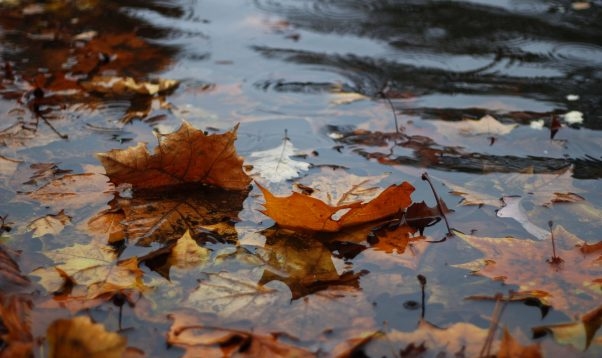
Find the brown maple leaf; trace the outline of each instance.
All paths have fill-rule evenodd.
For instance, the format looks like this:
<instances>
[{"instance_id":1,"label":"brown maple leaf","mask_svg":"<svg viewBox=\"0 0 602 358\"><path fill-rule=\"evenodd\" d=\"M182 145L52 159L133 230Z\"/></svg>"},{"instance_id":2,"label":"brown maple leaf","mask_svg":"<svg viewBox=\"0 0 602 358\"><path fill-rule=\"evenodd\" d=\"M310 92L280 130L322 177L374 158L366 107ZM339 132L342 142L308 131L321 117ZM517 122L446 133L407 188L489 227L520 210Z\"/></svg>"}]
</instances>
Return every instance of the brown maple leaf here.
<instances>
[{"instance_id":1,"label":"brown maple leaf","mask_svg":"<svg viewBox=\"0 0 602 358\"><path fill-rule=\"evenodd\" d=\"M297 299L312 293L327 289L330 287L342 285L359 289L359 279L362 273L354 273L350 271L338 273L332 259L332 254L325 244L310 235L303 235L284 229L272 228L261 232L267 238L264 248L268 253L267 265L258 284L263 285L275 280L283 282L290 288L293 301Z\"/></svg>"},{"instance_id":2,"label":"brown maple leaf","mask_svg":"<svg viewBox=\"0 0 602 358\"><path fill-rule=\"evenodd\" d=\"M90 318L86 316L80 316L70 319L60 319L53 322L47 329L47 336L49 347L49 357L74 357L103 358L121 358L125 352L127 343L127 339L114 332L108 332L102 324L92 322Z\"/></svg>"},{"instance_id":3,"label":"brown maple leaf","mask_svg":"<svg viewBox=\"0 0 602 358\"><path fill-rule=\"evenodd\" d=\"M559 310L578 310L591 306L599 301L602 296L602 273L597 256L593 253L581 252L580 245L584 242L570 233L561 226L556 226L553 232L556 245L556 254L562 261L553 260L552 246L550 240L536 241L506 237L500 238L479 237L456 232L457 236L484 254L485 258L453 266L471 270L476 274L519 286L521 291L531 291L536 290L541 293L546 292L547 296L540 294L539 299L545 304L550 305Z\"/></svg>"},{"instance_id":4,"label":"brown maple leaf","mask_svg":"<svg viewBox=\"0 0 602 358\"><path fill-rule=\"evenodd\" d=\"M246 190L251 180L244 172L242 167L243 159L238 156L234 144L236 137L237 126L232 130L223 134L206 135L203 131L196 129L185 121L176 132L168 134L157 134L158 144L152 155L147 149L145 142L124 150L116 149L98 155L111 181L116 184L128 183L132 185L134 189L144 189L192 183L208 184L226 189L239 190Z\"/></svg>"},{"instance_id":5,"label":"brown maple leaf","mask_svg":"<svg viewBox=\"0 0 602 358\"><path fill-rule=\"evenodd\" d=\"M533 327L532 330L535 337L539 337L548 333L552 334L555 340L561 344L569 344L583 351L587 350L594 340L602 324L602 305L584 314L579 320L572 322Z\"/></svg>"},{"instance_id":6,"label":"brown maple leaf","mask_svg":"<svg viewBox=\"0 0 602 358\"><path fill-rule=\"evenodd\" d=\"M336 206L329 205L318 199L294 192L289 197L277 197L261 185L257 185L263 193L265 200L263 213L271 218L279 225L286 228L316 231L335 232L345 228L386 218L402 212L406 208L411 204L410 194L414 191L414 187L406 181L398 185L392 185L383 191L380 195L366 203L358 202ZM334 216L339 212L348 209L341 217L335 220Z\"/></svg>"},{"instance_id":7,"label":"brown maple leaf","mask_svg":"<svg viewBox=\"0 0 602 358\"><path fill-rule=\"evenodd\" d=\"M6 295L0 292L0 357L28 357L33 356L34 340L31 328L31 321L30 317L33 304L29 298L21 295Z\"/></svg>"}]
</instances>

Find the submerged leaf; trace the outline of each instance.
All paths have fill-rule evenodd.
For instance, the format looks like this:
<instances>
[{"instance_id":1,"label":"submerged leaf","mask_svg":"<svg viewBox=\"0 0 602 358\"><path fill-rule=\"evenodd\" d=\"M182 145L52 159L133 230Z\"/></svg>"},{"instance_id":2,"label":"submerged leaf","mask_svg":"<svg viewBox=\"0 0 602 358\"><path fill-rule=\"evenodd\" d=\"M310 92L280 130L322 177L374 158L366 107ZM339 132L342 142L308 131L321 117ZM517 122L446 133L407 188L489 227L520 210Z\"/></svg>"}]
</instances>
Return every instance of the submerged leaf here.
<instances>
[{"instance_id":1,"label":"submerged leaf","mask_svg":"<svg viewBox=\"0 0 602 358\"><path fill-rule=\"evenodd\" d=\"M578 245L583 242L560 226L555 226L554 233L557 256L563 259L561 263L550 262L552 255L552 246L550 240L538 241L505 237L499 238L479 237L456 232L457 236L485 255L485 259L479 259L466 263L452 266L470 270L477 274L496 280L500 280L508 284L517 284L522 292L536 290L546 293L550 296L541 295L542 302L559 310L583 309L583 307L590 307L599 301L602 296L602 273L596 255L591 253L587 254L581 252Z\"/></svg>"},{"instance_id":2,"label":"submerged leaf","mask_svg":"<svg viewBox=\"0 0 602 358\"><path fill-rule=\"evenodd\" d=\"M112 150L106 153L99 153L98 157L104 166L111 181L117 185L128 182L135 189L155 188L190 183L201 183L234 190L243 190L247 188L251 180L244 172L242 168L243 159L238 156L234 144L237 128L223 134L216 134L208 135L185 122L178 130L170 134L157 134L159 143L152 155L147 149L145 142L123 150Z\"/></svg>"},{"instance_id":3,"label":"submerged leaf","mask_svg":"<svg viewBox=\"0 0 602 358\"><path fill-rule=\"evenodd\" d=\"M465 119L458 122L453 122L441 121L437 123L437 128L445 130L457 130L459 134L466 136L480 135L484 134L497 135L505 135L511 132L518 124L503 124L490 115L486 115L478 120Z\"/></svg>"},{"instance_id":4,"label":"submerged leaf","mask_svg":"<svg viewBox=\"0 0 602 358\"><path fill-rule=\"evenodd\" d=\"M265 197L264 209L263 213L273 219L278 225L287 228L306 230L335 232L347 227L380 220L402 212L411 202L410 196L415 187L406 182L397 185L393 185L384 190L379 196L366 203L357 202L338 206L331 206L318 199L293 192L289 197L276 197L265 188L258 184ZM336 220L333 216L343 209L349 209Z\"/></svg>"},{"instance_id":5,"label":"submerged leaf","mask_svg":"<svg viewBox=\"0 0 602 358\"><path fill-rule=\"evenodd\" d=\"M53 235L57 235L62 231L65 226L71 223L71 217L65 214L63 209L57 214L50 214L32 221L26 228L27 231L33 231L32 237L36 238L41 237L47 234Z\"/></svg>"},{"instance_id":6,"label":"submerged leaf","mask_svg":"<svg viewBox=\"0 0 602 358\"><path fill-rule=\"evenodd\" d=\"M497 358L513 358L517 357L524 358L541 358L542 356L541 349L540 345L537 344L526 346L521 345L509 332L507 328L504 328L502 340L500 344L500 349L498 353Z\"/></svg>"},{"instance_id":7,"label":"submerged leaf","mask_svg":"<svg viewBox=\"0 0 602 358\"><path fill-rule=\"evenodd\" d=\"M532 328L534 336L538 337L546 334L547 333L551 333L556 341L561 344L569 344L578 349L584 351L588 349L602 325L602 306L600 306L583 315L580 320L567 323L540 326Z\"/></svg>"},{"instance_id":8,"label":"submerged leaf","mask_svg":"<svg viewBox=\"0 0 602 358\"><path fill-rule=\"evenodd\" d=\"M85 316L81 316L70 319L60 319L53 322L48 328L47 333L47 337L49 348L49 357L54 358L66 357L81 358L122 358L126 348L127 343L127 339L116 333L106 331L105 327L98 323L93 323L89 317Z\"/></svg>"}]
</instances>

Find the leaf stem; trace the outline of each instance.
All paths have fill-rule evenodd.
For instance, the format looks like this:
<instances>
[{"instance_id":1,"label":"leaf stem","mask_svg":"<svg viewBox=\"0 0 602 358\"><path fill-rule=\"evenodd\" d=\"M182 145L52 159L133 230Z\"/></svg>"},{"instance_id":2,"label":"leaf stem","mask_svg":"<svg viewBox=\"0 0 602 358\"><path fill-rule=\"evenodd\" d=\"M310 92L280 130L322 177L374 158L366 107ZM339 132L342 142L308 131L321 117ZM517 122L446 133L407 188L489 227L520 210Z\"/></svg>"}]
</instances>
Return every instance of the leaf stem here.
<instances>
[{"instance_id":1,"label":"leaf stem","mask_svg":"<svg viewBox=\"0 0 602 358\"><path fill-rule=\"evenodd\" d=\"M559 264L563 262L564 260L558 256L556 255L555 240L553 230L553 225L554 225L552 220L551 219L548 223L548 224L550 231L552 244L553 254L552 258L548 261L549 263L554 264Z\"/></svg>"},{"instance_id":2,"label":"leaf stem","mask_svg":"<svg viewBox=\"0 0 602 358\"><path fill-rule=\"evenodd\" d=\"M453 235L452 231L449 224L448 220L444 212L443 207L441 203L441 200L434 187L427 172L424 172L421 177L423 181L427 181L434 195L439 213L443 218L447 228L448 233L447 234L445 238L439 241L443 241L448 237L452 237Z\"/></svg>"},{"instance_id":3,"label":"leaf stem","mask_svg":"<svg viewBox=\"0 0 602 358\"><path fill-rule=\"evenodd\" d=\"M424 319L425 313L425 287L427 282L426 277L421 274L417 275L417 278L420 283L421 287L421 319Z\"/></svg>"},{"instance_id":4,"label":"leaf stem","mask_svg":"<svg viewBox=\"0 0 602 358\"><path fill-rule=\"evenodd\" d=\"M388 97L384 91L379 91L377 94L379 95L387 101L392 111L394 118L396 133L399 137L400 135L399 127L398 123L398 119L396 114L395 109L392 102L389 97Z\"/></svg>"}]
</instances>

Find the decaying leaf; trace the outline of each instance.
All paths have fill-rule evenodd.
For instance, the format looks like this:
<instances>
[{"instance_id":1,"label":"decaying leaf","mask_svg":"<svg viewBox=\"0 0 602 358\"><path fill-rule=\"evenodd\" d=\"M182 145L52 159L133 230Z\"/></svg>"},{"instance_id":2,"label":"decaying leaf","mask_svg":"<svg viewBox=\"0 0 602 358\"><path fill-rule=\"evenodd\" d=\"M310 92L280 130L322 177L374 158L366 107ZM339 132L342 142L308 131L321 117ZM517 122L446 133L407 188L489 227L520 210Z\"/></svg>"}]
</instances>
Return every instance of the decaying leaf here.
<instances>
[{"instance_id":1,"label":"decaying leaf","mask_svg":"<svg viewBox=\"0 0 602 358\"><path fill-rule=\"evenodd\" d=\"M155 81L143 82L137 82L134 78L129 77L94 76L90 81L81 82L81 86L87 91L93 91L103 93L121 94L128 93L133 93L149 95L153 95L171 91L177 87L178 82L174 80L163 79L159 79Z\"/></svg>"},{"instance_id":2,"label":"decaying leaf","mask_svg":"<svg viewBox=\"0 0 602 358\"><path fill-rule=\"evenodd\" d=\"M12 256L18 255L17 254L0 243L0 288L6 289L9 284L20 286L26 286L29 284L29 280L21 272L19 266L15 261Z\"/></svg>"},{"instance_id":3,"label":"decaying leaf","mask_svg":"<svg viewBox=\"0 0 602 358\"><path fill-rule=\"evenodd\" d=\"M316 231L336 232L343 228L379 220L402 212L411 202L410 196L414 189L409 183L404 182L398 185L393 185L384 190L379 196L366 203L357 202L333 207L316 198L310 197L294 192L289 197L276 197L265 188L258 184L265 197L265 201L263 213L271 218L279 225L286 228ZM332 217L343 209L349 209L336 220Z\"/></svg>"},{"instance_id":4,"label":"decaying leaf","mask_svg":"<svg viewBox=\"0 0 602 358\"><path fill-rule=\"evenodd\" d=\"M503 124L490 115L486 115L478 120L465 119L461 121L457 122L440 121L436 124L439 130L456 130L460 134L466 136L480 135L484 134L497 135L505 135L511 132L518 124Z\"/></svg>"},{"instance_id":5,"label":"decaying leaf","mask_svg":"<svg viewBox=\"0 0 602 358\"><path fill-rule=\"evenodd\" d=\"M209 249L199 246L197 243L190 235L189 231L186 231L184 235L178 239L176 243L172 249L168 259L168 265L183 269L197 266L203 262L207 261L209 253Z\"/></svg>"},{"instance_id":6,"label":"decaying leaf","mask_svg":"<svg viewBox=\"0 0 602 358\"><path fill-rule=\"evenodd\" d=\"M36 219L29 224L26 228L27 231L33 231L32 238L41 237L47 234L56 235L60 233L66 225L70 224L71 220L71 217L65 214L63 209L59 213L55 214L50 214L40 218Z\"/></svg>"},{"instance_id":7,"label":"decaying leaf","mask_svg":"<svg viewBox=\"0 0 602 358\"><path fill-rule=\"evenodd\" d=\"M552 247L550 240L538 241L505 237L497 238L479 237L456 232L457 236L485 255L485 259L479 259L466 263L452 266L470 270L474 273L510 284L515 284L519 286L521 291L527 291L536 290L548 293L549 297L541 297L542 302L559 310L567 311L583 309L583 307L591 307L598 302L602 296L602 272L595 253L584 253L578 248L582 241L567 231L561 226L557 226L553 229L557 256L563 259L561 263L551 263Z\"/></svg>"},{"instance_id":8,"label":"decaying leaf","mask_svg":"<svg viewBox=\"0 0 602 358\"><path fill-rule=\"evenodd\" d=\"M134 189L145 189L191 183L201 183L234 190L243 190L247 188L251 180L244 172L242 168L243 161L236 152L234 144L237 128L223 134L217 134L207 135L202 131L195 129L185 121L178 131L170 134L158 134L158 145L152 154L147 150L146 143L142 143L124 150L112 150L106 153L99 153L98 157L106 169L107 175L114 184L130 183Z\"/></svg>"},{"instance_id":9,"label":"decaying leaf","mask_svg":"<svg viewBox=\"0 0 602 358\"><path fill-rule=\"evenodd\" d=\"M105 327L98 323L93 323L89 317L85 316L80 316L70 319L60 319L53 322L48 328L47 333L47 337L49 348L49 357L54 358L68 357L79 358L122 358L126 348L127 343L127 339L116 333L106 331Z\"/></svg>"},{"instance_id":10,"label":"decaying leaf","mask_svg":"<svg viewBox=\"0 0 602 358\"><path fill-rule=\"evenodd\" d=\"M6 295L2 292L0 295L0 358L25 357L29 357L33 356L34 340L31 328L31 319L30 315L33 305L29 297L18 295Z\"/></svg>"},{"instance_id":11,"label":"decaying leaf","mask_svg":"<svg viewBox=\"0 0 602 358\"><path fill-rule=\"evenodd\" d=\"M82 208L88 205L94 205L100 203L107 203L112 197L112 187L107 181L106 177L102 175L93 173L83 173L81 174L68 174L55 179L34 191L27 194L30 198L41 202L51 207L59 209L72 208Z\"/></svg>"},{"instance_id":12,"label":"decaying leaf","mask_svg":"<svg viewBox=\"0 0 602 358\"><path fill-rule=\"evenodd\" d=\"M379 357L390 356L391 351L400 352L402 357L480 357L481 344L475 342L484 342L487 336L487 330L468 323L460 322L445 328L438 327L425 320L421 320L416 330L409 332L393 331L383 335L376 335L356 348L349 356L358 356ZM492 349L497 350L497 341Z\"/></svg>"},{"instance_id":13,"label":"decaying leaf","mask_svg":"<svg viewBox=\"0 0 602 358\"><path fill-rule=\"evenodd\" d=\"M176 312L169 315L173 323L168 333L167 338L167 343L187 349L184 357L207 357L211 356L234 357L314 357L315 353L285 343L279 340L279 334L261 334L232 329L217 327L208 325L195 315L188 312Z\"/></svg>"},{"instance_id":14,"label":"decaying leaf","mask_svg":"<svg viewBox=\"0 0 602 358\"><path fill-rule=\"evenodd\" d=\"M35 269L32 274L41 278L40 284L45 287L48 292L59 292L65 281L65 275L74 282L83 287L83 293L69 296L77 300L93 299L105 294L125 289L144 291L146 288L142 280L143 273L138 267L138 262L136 257L117 262L117 251L109 246L103 246L95 244L75 244L65 248L45 252L44 254L56 263L53 267Z\"/></svg>"},{"instance_id":15,"label":"decaying leaf","mask_svg":"<svg viewBox=\"0 0 602 358\"><path fill-rule=\"evenodd\" d=\"M264 248L267 254L267 265L259 282L261 286L275 280L285 283L290 289L293 301L309 294L335 286L343 285L359 289L359 279L362 275L348 271L339 274L333 262L332 253L322 242L311 235L303 235L283 229L267 229L262 232L267 238Z\"/></svg>"},{"instance_id":16,"label":"decaying leaf","mask_svg":"<svg viewBox=\"0 0 602 358\"><path fill-rule=\"evenodd\" d=\"M542 356L541 348L539 344L535 344L527 346L521 345L509 332L507 328L504 328L502 340L500 344L500 349L497 355L497 358L514 358L518 357L523 358L541 358Z\"/></svg>"},{"instance_id":17,"label":"decaying leaf","mask_svg":"<svg viewBox=\"0 0 602 358\"><path fill-rule=\"evenodd\" d=\"M420 240L424 240L424 236L414 236L417 230L407 225L400 225L400 226L390 229L386 227L373 232L373 236L369 237L368 241L373 248L378 251L383 251L386 253L396 253L400 255L404 253L407 247L412 243Z\"/></svg>"},{"instance_id":18,"label":"decaying leaf","mask_svg":"<svg viewBox=\"0 0 602 358\"><path fill-rule=\"evenodd\" d=\"M271 182L281 182L298 177L300 173L308 170L311 164L294 160L290 157L295 154L295 149L291 141L286 136L280 146L264 151L252 152L250 156L252 158L251 163L253 167L251 174L256 174Z\"/></svg>"},{"instance_id":19,"label":"decaying leaf","mask_svg":"<svg viewBox=\"0 0 602 358\"><path fill-rule=\"evenodd\" d=\"M539 337L548 333L552 334L555 340L561 344L568 344L582 351L586 351L590 346L596 336L600 337L599 329L602 325L602 305L584 314L581 319L573 322L534 327L532 330L535 337ZM602 339L600 343L602 346Z\"/></svg>"}]
</instances>

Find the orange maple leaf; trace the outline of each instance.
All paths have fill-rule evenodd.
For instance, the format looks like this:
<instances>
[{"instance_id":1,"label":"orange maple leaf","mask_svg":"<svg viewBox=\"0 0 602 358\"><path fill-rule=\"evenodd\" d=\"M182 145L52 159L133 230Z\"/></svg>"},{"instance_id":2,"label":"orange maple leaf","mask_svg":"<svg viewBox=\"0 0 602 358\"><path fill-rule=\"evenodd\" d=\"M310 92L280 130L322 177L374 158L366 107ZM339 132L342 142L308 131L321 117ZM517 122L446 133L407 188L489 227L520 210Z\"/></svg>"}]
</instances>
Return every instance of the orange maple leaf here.
<instances>
[{"instance_id":1,"label":"orange maple leaf","mask_svg":"<svg viewBox=\"0 0 602 358\"><path fill-rule=\"evenodd\" d=\"M538 298L546 304L560 310L581 310L585 307L591 307L599 302L602 295L602 272L595 251L581 249L590 246L583 246L583 241L570 233L561 226L557 226L553 231L557 255L563 262L555 262L551 260L552 254L551 241L535 241L523 239L479 237L456 232L457 236L484 254L485 258L453 266L471 270L476 274L507 283L519 285L521 291L528 291L537 290L541 293L548 293Z\"/></svg>"},{"instance_id":2,"label":"orange maple leaf","mask_svg":"<svg viewBox=\"0 0 602 358\"><path fill-rule=\"evenodd\" d=\"M318 199L294 192L289 197L276 197L268 190L259 184L258 185L266 200L262 213L270 217L280 226L289 228L316 231L336 232L344 228L383 219L400 212L409 206L411 202L410 194L415 190L411 184L404 182L398 185L392 185L386 189L377 197L366 203L357 202L338 206L331 206ZM337 220L332 216L345 209L350 209Z\"/></svg>"},{"instance_id":3,"label":"orange maple leaf","mask_svg":"<svg viewBox=\"0 0 602 358\"><path fill-rule=\"evenodd\" d=\"M124 183L129 183L136 189L154 188L189 183L202 183L233 190L242 190L247 188L251 180L244 172L242 168L243 159L238 155L234 146L238 125L232 130L223 134L206 135L203 131L196 129L185 121L177 131L169 134L157 134L159 143L152 155L143 141L135 146L124 150L116 149L98 155L111 181L117 185Z\"/></svg>"}]
</instances>

